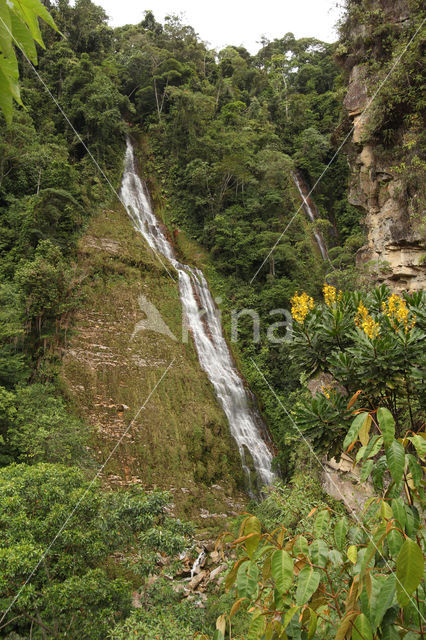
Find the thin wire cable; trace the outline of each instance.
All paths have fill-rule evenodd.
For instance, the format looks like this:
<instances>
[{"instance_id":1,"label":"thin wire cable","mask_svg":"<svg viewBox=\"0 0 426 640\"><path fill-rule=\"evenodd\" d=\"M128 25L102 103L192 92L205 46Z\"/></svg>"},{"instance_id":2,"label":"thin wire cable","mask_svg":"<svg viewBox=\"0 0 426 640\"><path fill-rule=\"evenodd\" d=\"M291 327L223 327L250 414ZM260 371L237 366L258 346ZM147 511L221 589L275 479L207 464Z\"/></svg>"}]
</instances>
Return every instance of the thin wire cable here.
<instances>
[{"instance_id":1,"label":"thin wire cable","mask_svg":"<svg viewBox=\"0 0 426 640\"><path fill-rule=\"evenodd\" d=\"M113 193L118 199L127 212L127 207L120 195L112 184L108 177L97 161L88 147L72 123L64 110L52 92L25 52L20 47L18 42L2 17L0 15L0 20L5 28L24 57L32 70L35 74L45 90L48 94L60 112L63 117L82 145L100 173L107 183ZM152 247L150 247L153 252L171 279L176 281L163 261L160 254Z\"/></svg>"},{"instance_id":2,"label":"thin wire cable","mask_svg":"<svg viewBox=\"0 0 426 640\"><path fill-rule=\"evenodd\" d=\"M0 620L0 625L19 597L25 587L32 578L48 553L65 528L101 473L105 467L140 414L172 366L176 359L176 356L170 363L157 382L129 424L100 468L87 487L58 531L41 556L39 560L20 588L9 606L3 614Z\"/></svg>"},{"instance_id":3,"label":"thin wire cable","mask_svg":"<svg viewBox=\"0 0 426 640\"><path fill-rule=\"evenodd\" d=\"M423 26L426 20L425 17L403 50L372 97L367 104L360 117L360 123L362 123L366 113L394 70L400 62L403 56ZM322 172L307 195L307 199L310 196L324 176L347 141L354 131L355 126L353 125L348 133L333 155L331 159ZM303 202L292 217L279 237L274 244L262 263L253 276L250 281L251 285L254 280L265 264L268 259L279 243L303 207Z\"/></svg>"},{"instance_id":4,"label":"thin wire cable","mask_svg":"<svg viewBox=\"0 0 426 640\"><path fill-rule=\"evenodd\" d=\"M271 392L277 400L279 404L293 424L299 435L307 445L315 459L324 471L327 472L322 462L314 450L310 441L306 438L289 412L283 404L273 388L260 369L254 359L251 356L250 358L254 366L259 373ZM395 575L397 581L402 588L421 617L424 623L425 619L417 607L417 604L414 600L408 593L398 578L386 559L378 548L372 537L359 518L355 510L352 513L360 527L363 529L370 541L385 563L392 575ZM337 484L330 478L331 482L340 495L344 502L344 496Z\"/></svg>"}]
</instances>

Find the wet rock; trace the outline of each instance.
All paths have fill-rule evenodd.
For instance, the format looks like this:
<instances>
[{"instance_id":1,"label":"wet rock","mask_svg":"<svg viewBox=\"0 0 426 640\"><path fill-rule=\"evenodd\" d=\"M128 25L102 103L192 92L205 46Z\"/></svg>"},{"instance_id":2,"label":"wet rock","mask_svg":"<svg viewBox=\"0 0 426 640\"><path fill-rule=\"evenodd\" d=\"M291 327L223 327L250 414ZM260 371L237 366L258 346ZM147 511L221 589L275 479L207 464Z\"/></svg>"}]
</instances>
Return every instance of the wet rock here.
<instances>
[{"instance_id":1,"label":"wet rock","mask_svg":"<svg viewBox=\"0 0 426 640\"><path fill-rule=\"evenodd\" d=\"M323 465L322 484L325 491L331 496L338 500L342 501L350 513L354 515L360 515L365 503L375 493L370 482L360 482L359 471L357 467L354 468L353 461L349 456L343 453L339 462L334 459L328 460L323 460Z\"/></svg>"},{"instance_id":2,"label":"wet rock","mask_svg":"<svg viewBox=\"0 0 426 640\"><path fill-rule=\"evenodd\" d=\"M218 551L212 551L210 554L210 558L213 563L216 564L218 563L220 559L220 555Z\"/></svg>"},{"instance_id":3,"label":"wet rock","mask_svg":"<svg viewBox=\"0 0 426 640\"><path fill-rule=\"evenodd\" d=\"M207 571L203 570L198 574L196 575L188 582L187 588L193 591L194 591L206 577L207 575Z\"/></svg>"},{"instance_id":4,"label":"wet rock","mask_svg":"<svg viewBox=\"0 0 426 640\"><path fill-rule=\"evenodd\" d=\"M210 581L214 581L218 575L219 575L227 569L227 565L228 564L224 563L222 564L211 571L210 576Z\"/></svg>"},{"instance_id":5,"label":"wet rock","mask_svg":"<svg viewBox=\"0 0 426 640\"><path fill-rule=\"evenodd\" d=\"M219 486L221 485L214 484L212 486L211 484L211 489L213 489L217 491L224 491L223 487Z\"/></svg>"}]
</instances>

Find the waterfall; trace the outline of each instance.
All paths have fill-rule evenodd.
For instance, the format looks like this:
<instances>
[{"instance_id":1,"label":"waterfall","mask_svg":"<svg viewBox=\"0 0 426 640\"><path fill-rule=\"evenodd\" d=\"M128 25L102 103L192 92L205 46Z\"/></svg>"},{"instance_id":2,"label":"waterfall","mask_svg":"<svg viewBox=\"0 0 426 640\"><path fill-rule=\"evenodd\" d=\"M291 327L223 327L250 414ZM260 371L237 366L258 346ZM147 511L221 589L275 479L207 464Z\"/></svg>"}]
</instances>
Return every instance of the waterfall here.
<instances>
[{"instance_id":1,"label":"waterfall","mask_svg":"<svg viewBox=\"0 0 426 640\"><path fill-rule=\"evenodd\" d=\"M206 557L206 554L204 548L203 548L201 552L199 554L192 566L190 576L190 580L193 580L192 579L196 573L198 568Z\"/></svg>"},{"instance_id":2,"label":"waterfall","mask_svg":"<svg viewBox=\"0 0 426 640\"><path fill-rule=\"evenodd\" d=\"M302 182L300 178L297 173L293 172L291 174L294 182L296 185L303 202L303 208L306 213L311 221L315 223L316 215L311 204L309 203L308 199L309 195L305 196L302 186ZM322 256L323 260L328 260L328 255L327 250L323 239L320 233L314 229L314 235Z\"/></svg>"},{"instance_id":3,"label":"waterfall","mask_svg":"<svg viewBox=\"0 0 426 640\"><path fill-rule=\"evenodd\" d=\"M210 291L206 279L200 270L181 263L177 260L173 247L165 235L151 207L148 195L137 172L132 144L128 139L125 157L121 193L121 199L137 231L141 233L151 248L158 254L165 257L178 273L180 297L184 313L194 341L200 364L212 384L228 420L231 433L237 444L244 469L250 480L250 473L245 458L245 449L249 451L261 484L266 485L273 481L274 475L271 469L272 453L261 436L262 427L266 431L256 410L250 407L249 396L237 371L223 334L220 320ZM204 313L200 315L200 305Z\"/></svg>"}]
</instances>

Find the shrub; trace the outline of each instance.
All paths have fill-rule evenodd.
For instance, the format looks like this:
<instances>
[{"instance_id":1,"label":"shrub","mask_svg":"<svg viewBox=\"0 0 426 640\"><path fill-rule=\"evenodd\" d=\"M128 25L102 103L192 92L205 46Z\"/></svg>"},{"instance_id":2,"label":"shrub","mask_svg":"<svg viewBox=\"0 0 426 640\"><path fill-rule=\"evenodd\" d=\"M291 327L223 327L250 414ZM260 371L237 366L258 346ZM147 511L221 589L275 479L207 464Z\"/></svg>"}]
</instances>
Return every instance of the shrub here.
<instances>
[{"instance_id":1,"label":"shrub","mask_svg":"<svg viewBox=\"0 0 426 640\"><path fill-rule=\"evenodd\" d=\"M350 450L361 443L356 459L362 465L361 478L364 482L375 466L374 482L379 493L367 501L362 516L355 521L343 516L332 522L330 508L313 508L309 515L313 520L303 533L294 536L284 525L264 533L257 517L249 514L243 521L238 537L231 540L239 556L224 582L227 589L235 588L235 601L229 613L218 618L214 640L224 640L227 628L231 639L233 618L239 609L250 612L251 620L247 640L321 639L330 638L361 640L372 640L380 638L413 638L424 633L421 607L425 594L423 579L424 554L423 511L424 498L421 463L426 457L426 438L409 430L403 438L395 438L395 422L389 410L381 406L377 411L357 413L345 438L345 446Z\"/></svg>"},{"instance_id":2,"label":"shrub","mask_svg":"<svg viewBox=\"0 0 426 640\"><path fill-rule=\"evenodd\" d=\"M296 294L292 300L292 306L294 339L290 354L304 372L305 379L323 372L330 373L334 380L330 386L298 405L295 412L298 425L313 441L316 449L332 457L340 451L351 417L351 408L347 409L347 397L362 389L355 399L356 406L364 405L369 409L379 405L386 407L395 419L397 433L401 433L406 423L415 431L422 425L425 394L424 378L425 352L425 307L426 297L423 292L401 296L391 293L384 285L366 294L338 291L332 286L324 285L324 303L317 304L306 294Z\"/></svg>"}]
</instances>

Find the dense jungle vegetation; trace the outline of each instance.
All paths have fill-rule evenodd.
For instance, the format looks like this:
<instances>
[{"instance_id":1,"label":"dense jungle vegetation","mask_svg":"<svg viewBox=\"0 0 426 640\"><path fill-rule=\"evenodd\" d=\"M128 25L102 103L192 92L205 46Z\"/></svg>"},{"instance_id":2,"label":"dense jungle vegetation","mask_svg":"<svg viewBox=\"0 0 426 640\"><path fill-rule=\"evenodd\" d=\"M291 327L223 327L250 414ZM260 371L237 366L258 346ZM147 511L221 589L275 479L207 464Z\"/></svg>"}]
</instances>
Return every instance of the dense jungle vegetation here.
<instances>
[{"instance_id":1,"label":"dense jungle vegetation","mask_svg":"<svg viewBox=\"0 0 426 640\"><path fill-rule=\"evenodd\" d=\"M234 45L217 52L208 48L191 28L173 15L160 24L148 10L139 24L111 29L104 10L89 0L0 2L0 486L0 636L12 640L35 638L186 640L195 637L263 639L424 638L423 521L425 296L420 293L397 296L385 287L376 288L355 266L355 254L364 241L360 212L347 202L348 164L343 152L335 154L352 126L342 107L347 82L346 57L374 52L370 72L382 69L409 40L423 16L420 2L410 2L413 20L402 34L373 12L376 30L363 51L351 39L353 25L365 19L365 1L349 1L337 45L285 33L281 39L263 42L256 55ZM254 392L273 437L280 480L223 539L229 571L224 588L213 585L201 608L172 588L185 551L194 547L194 526L170 515L171 494L137 488L111 491L91 479L98 469L90 448L90 428L76 412L58 373L76 310L85 305L84 276L77 263L76 246L93 215L112 205L119 189L126 134L143 150L143 168L157 209L186 261L197 260L188 247L203 246L209 259L205 270L215 294L220 295L225 327L229 331L231 309L254 309L261 317L261 341L254 343L250 316L241 320L238 343L231 345L241 369ZM401 114L415 137L415 164L400 165L413 194L416 189L422 101L418 61L420 46L415 43L381 98L372 134L389 153ZM343 450L357 457L363 482L372 476L374 495L358 523L320 489L318 456L339 456ZM292 342L266 340L272 309L292 309L294 329ZM294 171L312 193L319 216L314 224L305 217L292 175ZM320 372L334 381L312 396L305 383ZM328 259L322 259L313 231L321 234L328 248Z\"/></svg>"}]
</instances>

